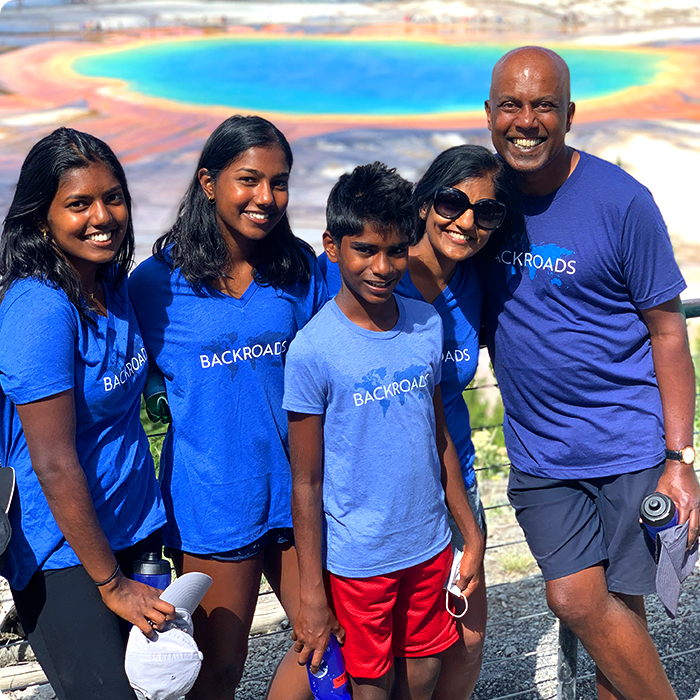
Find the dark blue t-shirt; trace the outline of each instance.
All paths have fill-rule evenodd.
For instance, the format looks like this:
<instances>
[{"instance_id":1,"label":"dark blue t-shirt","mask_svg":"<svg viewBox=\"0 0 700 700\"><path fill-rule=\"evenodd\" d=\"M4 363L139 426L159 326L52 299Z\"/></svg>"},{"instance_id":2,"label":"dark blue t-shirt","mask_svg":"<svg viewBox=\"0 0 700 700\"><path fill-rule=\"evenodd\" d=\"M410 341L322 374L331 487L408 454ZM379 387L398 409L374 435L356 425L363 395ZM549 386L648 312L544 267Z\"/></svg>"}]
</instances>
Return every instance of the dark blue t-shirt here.
<instances>
[{"instance_id":1,"label":"dark blue t-shirt","mask_svg":"<svg viewBox=\"0 0 700 700\"><path fill-rule=\"evenodd\" d=\"M140 400L147 373L147 357L128 296L125 282L117 291L105 284L108 317L95 315L97 329L84 322L63 292L31 277L12 284L0 307L0 463L16 469L17 488L10 514L13 533L3 573L15 589L22 589L36 570L53 570L81 563L64 538L53 517L32 466L15 404L30 403L73 388L76 414L76 450L85 474L99 521L114 551L122 550L145 538L166 521L148 443L140 421Z\"/></svg>"},{"instance_id":2,"label":"dark blue t-shirt","mask_svg":"<svg viewBox=\"0 0 700 700\"><path fill-rule=\"evenodd\" d=\"M482 298L482 288L477 272L470 259L460 263L445 289L431 304L442 318L444 337L442 359L442 378L440 385L448 429L457 450L466 487L470 487L475 481L474 462L475 452L471 436L469 412L462 394L476 374L479 351L479 334ZM330 262L324 252L319 259L319 265L326 279L330 295L335 295L340 290L341 280L337 264ZM407 272L396 287L395 293L401 296L425 301L420 291L416 288Z\"/></svg>"},{"instance_id":3,"label":"dark blue t-shirt","mask_svg":"<svg viewBox=\"0 0 700 700\"><path fill-rule=\"evenodd\" d=\"M663 219L648 190L616 166L582 152L578 164L563 186L546 197L522 197L530 247L517 249L504 245L495 260L487 261L480 269L484 286L484 310L488 344L505 407L504 431L509 456L516 468L538 476L554 478L590 478L632 472L656 465L664 458L664 434L660 397L653 367L649 334L640 312L674 298L685 288Z\"/></svg>"},{"instance_id":4,"label":"dark blue t-shirt","mask_svg":"<svg viewBox=\"0 0 700 700\"><path fill-rule=\"evenodd\" d=\"M284 360L290 341L327 300L325 284L315 259L310 258L312 282L278 289L253 282L239 299L219 292L205 284L197 291L165 262L151 257L137 267L130 279L130 291L150 359L163 372L173 421L161 453L161 481L168 519L164 532L164 543L191 553L223 553L249 544L274 528L291 527L291 476L289 467L286 411L282 410Z\"/></svg>"}]
</instances>

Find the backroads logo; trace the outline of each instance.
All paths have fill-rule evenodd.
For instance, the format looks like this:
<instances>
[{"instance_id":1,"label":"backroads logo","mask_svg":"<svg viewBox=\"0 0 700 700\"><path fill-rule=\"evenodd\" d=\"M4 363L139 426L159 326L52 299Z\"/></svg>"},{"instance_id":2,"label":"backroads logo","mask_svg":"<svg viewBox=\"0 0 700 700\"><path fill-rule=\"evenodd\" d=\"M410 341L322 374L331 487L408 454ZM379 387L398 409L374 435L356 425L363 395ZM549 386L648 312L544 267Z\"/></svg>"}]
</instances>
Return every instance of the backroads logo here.
<instances>
[{"instance_id":1,"label":"backroads logo","mask_svg":"<svg viewBox=\"0 0 700 700\"><path fill-rule=\"evenodd\" d=\"M542 275L547 275L552 285L562 286L562 277L574 275L576 271L576 260L571 257L575 252L550 244L536 245L532 244L528 252L503 249L496 257L497 261L506 265L509 277L516 274L516 267L528 271L529 277L533 280Z\"/></svg>"}]
</instances>

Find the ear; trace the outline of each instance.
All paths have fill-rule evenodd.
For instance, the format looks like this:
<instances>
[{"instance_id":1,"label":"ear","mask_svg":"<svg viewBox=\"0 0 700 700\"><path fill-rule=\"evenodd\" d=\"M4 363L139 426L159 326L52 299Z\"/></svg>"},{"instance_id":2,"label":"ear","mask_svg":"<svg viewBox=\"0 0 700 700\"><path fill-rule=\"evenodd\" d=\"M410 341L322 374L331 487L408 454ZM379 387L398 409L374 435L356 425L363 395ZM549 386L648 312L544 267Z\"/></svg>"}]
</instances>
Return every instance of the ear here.
<instances>
[{"instance_id":1,"label":"ear","mask_svg":"<svg viewBox=\"0 0 700 700\"><path fill-rule=\"evenodd\" d=\"M426 221L428 212L429 210L429 204L425 201L421 206L419 210L419 217L422 221Z\"/></svg>"},{"instance_id":2,"label":"ear","mask_svg":"<svg viewBox=\"0 0 700 700\"><path fill-rule=\"evenodd\" d=\"M570 130L572 123L575 111L575 103L570 101L567 109L567 113L566 132Z\"/></svg>"},{"instance_id":3,"label":"ear","mask_svg":"<svg viewBox=\"0 0 700 700\"><path fill-rule=\"evenodd\" d=\"M32 218L33 223L42 234L48 233L49 227L47 221L36 214L34 214Z\"/></svg>"},{"instance_id":4,"label":"ear","mask_svg":"<svg viewBox=\"0 0 700 700\"><path fill-rule=\"evenodd\" d=\"M492 129L491 118L491 109L490 100L485 100L485 108L487 120L487 124L488 128L491 132Z\"/></svg>"},{"instance_id":5,"label":"ear","mask_svg":"<svg viewBox=\"0 0 700 700\"><path fill-rule=\"evenodd\" d=\"M209 172L206 168L201 168L197 174L198 179L201 187L207 197L210 201L214 196L214 192L213 187L214 182Z\"/></svg>"},{"instance_id":6,"label":"ear","mask_svg":"<svg viewBox=\"0 0 700 700\"><path fill-rule=\"evenodd\" d=\"M329 260L334 263L338 263L338 248L336 244L328 230L323 233L322 239L323 247Z\"/></svg>"}]
</instances>

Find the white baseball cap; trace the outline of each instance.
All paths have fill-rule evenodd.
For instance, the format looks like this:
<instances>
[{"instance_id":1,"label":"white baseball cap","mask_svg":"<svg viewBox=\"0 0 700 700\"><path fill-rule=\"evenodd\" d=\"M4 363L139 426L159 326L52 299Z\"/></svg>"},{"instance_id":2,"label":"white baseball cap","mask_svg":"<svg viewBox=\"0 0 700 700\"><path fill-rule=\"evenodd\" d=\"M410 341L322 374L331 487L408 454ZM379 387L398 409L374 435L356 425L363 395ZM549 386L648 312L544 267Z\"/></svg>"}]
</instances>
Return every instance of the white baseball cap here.
<instances>
[{"instance_id":1,"label":"white baseball cap","mask_svg":"<svg viewBox=\"0 0 700 700\"><path fill-rule=\"evenodd\" d=\"M171 603L176 609L176 619L168 624L163 631L155 630L152 640L145 636L138 627L132 627L128 640L125 659L125 668L128 679L139 700L179 700L190 691L199 673L203 656L192 636L193 628L191 616L212 583L212 579L204 573L190 572L175 580L161 595L161 599Z\"/></svg>"}]
</instances>

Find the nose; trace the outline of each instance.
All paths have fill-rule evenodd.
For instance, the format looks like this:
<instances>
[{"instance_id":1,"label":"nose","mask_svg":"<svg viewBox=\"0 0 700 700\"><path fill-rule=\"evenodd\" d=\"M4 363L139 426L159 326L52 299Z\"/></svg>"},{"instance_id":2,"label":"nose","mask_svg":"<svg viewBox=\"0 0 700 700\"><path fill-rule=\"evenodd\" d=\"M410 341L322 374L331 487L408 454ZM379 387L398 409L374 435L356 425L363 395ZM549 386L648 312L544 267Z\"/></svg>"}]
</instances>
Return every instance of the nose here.
<instances>
[{"instance_id":1,"label":"nose","mask_svg":"<svg viewBox=\"0 0 700 700\"><path fill-rule=\"evenodd\" d=\"M376 276L385 277L391 274L393 266L389 257L385 252L379 252L373 257L372 264L372 271Z\"/></svg>"},{"instance_id":2,"label":"nose","mask_svg":"<svg viewBox=\"0 0 700 700\"><path fill-rule=\"evenodd\" d=\"M530 104L523 104L517 115L516 126L525 129L536 127L537 114Z\"/></svg>"},{"instance_id":3,"label":"nose","mask_svg":"<svg viewBox=\"0 0 700 700\"><path fill-rule=\"evenodd\" d=\"M269 182L265 180L261 180L256 189L255 200L256 205L264 207L264 206L268 206L274 201L272 188Z\"/></svg>"},{"instance_id":4,"label":"nose","mask_svg":"<svg viewBox=\"0 0 700 700\"><path fill-rule=\"evenodd\" d=\"M466 231L474 229L475 227L474 213L472 208L468 208L458 219L455 220L455 224L462 230Z\"/></svg>"},{"instance_id":5,"label":"nose","mask_svg":"<svg viewBox=\"0 0 700 700\"><path fill-rule=\"evenodd\" d=\"M94 227L98 228L108 226L113 220L113 216L109 207L101 200L97 199L93 203L91 214L91 222Z\"/></svg>"}]
</instances>

